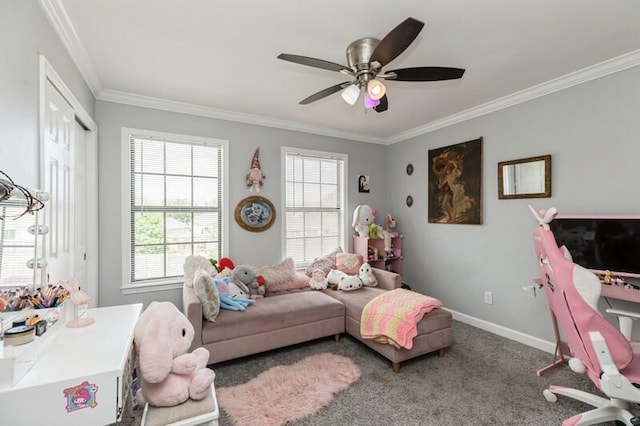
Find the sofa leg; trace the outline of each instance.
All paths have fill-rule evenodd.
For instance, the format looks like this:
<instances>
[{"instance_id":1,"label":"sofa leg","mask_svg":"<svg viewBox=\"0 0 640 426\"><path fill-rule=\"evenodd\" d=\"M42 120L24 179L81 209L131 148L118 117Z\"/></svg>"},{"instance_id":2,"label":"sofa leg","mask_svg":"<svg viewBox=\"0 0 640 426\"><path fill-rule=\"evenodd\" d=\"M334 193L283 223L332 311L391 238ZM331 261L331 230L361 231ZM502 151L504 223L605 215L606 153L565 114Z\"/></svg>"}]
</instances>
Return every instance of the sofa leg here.
<instances>
[{"instance_id":1,"label":"sofa leg","mask_svg":"<svg viewBox=\"0 0 640 426\"><path fill-rule=\"evenodd\" d=\"M399 373L400 369L400 362L392 362L392 369L394 373Z\"/></svg>"},{"instance_id":2,"label":"sofa leg","mask_svg":"<svg viewBox=\"0 0 640 426\"><path fill-rule=\"evenodd\" d=\"M445 348L442 348L438 350L438 355L440 358L444 357L445 353Z\"/></svg>"},{"instance_id":3,"label":"sofa leg","mask_svg":"<svg viewBox=\"0 0 640 426\"><path fill-rule=\"evenodd\" d=\"M341 336L340 334L335 334L334 337L335 342L338 343L339 343Z\"/></svg>"}]
</instances>

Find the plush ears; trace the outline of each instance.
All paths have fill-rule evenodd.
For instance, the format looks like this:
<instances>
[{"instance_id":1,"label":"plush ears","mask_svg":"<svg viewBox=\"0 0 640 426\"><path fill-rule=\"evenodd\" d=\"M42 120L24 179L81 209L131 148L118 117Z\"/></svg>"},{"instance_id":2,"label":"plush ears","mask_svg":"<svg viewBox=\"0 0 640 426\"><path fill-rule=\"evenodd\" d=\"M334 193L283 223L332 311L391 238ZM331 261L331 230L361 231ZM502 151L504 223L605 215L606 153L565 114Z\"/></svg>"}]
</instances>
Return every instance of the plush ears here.
<instances>
[{"instance_id":1,"label":"plush ears","mask_svg":"<svg viewBox=\"0 0 640 426\"><path fill-rule=\"evenodd\" d=\"M220 310L220 298L218 290L214 284L214 280L206 270L202 269L197 269L195 273L193 284L194 290L202 306L203 316L205 318L210 322L214 322L218 315Z\"/></svg>"},{"instance_id":2,"label":"plush ears","mask_svg":"<svg viewBox=\"0 0 640 426\"><path fill-rule=\"evenodd\" d=\"M528 206L530 210L541 226L546 230L550 229L548 224L555 218L558 213L557 209L554 206L546 210L542 210L536 211L533 206L529 204Z\"/></svg>"},{"instance_id":3,"label":"plush ears","mask_svg":"<svg viewBox=\"0 0 640 426\"><path fill-rule=\"evenodd\" d=\"M185 316L170 302L152 302L139 318L134 329L134 342L138 355L140 372L144 380L150 383L160 383L170 374L173 364L173 360L176 356L186 353L192 342L194 335L194 328Z\"/></svg>"}]
</instances>

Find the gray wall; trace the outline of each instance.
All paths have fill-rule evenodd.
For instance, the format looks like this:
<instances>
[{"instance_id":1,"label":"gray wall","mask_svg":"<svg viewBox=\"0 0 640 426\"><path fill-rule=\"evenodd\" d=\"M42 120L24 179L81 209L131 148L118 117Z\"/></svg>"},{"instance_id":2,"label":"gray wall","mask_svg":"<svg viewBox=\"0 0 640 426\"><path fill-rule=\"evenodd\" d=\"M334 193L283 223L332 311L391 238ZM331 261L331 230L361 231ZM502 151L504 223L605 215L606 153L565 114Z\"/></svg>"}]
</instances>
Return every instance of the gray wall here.
<instances>
[{"instance_id":1,"label":"gray wall","mask_svg":"<svg viewBox=\"0 0 640 426\"><path fill-rule=\"evenodd\" d=\"M94 116L94 98L76 67L36 1L0 0L0 50L2 54L0 70L0 169L11 176L16 183L33 188L39 188L39 139L38 128L39 106L39 55L43 54L83 106L89 115Z\"/></svg>"},{"instance_id":2,"label":"gray wall","mask_svg":"<svg viewBox=\"0 0 640 426\"><path fill-rule=\"evenodd\" d=\"M531 235L536 222L526 206L530 203L540 210L554 205L562 213L589 214L640 214L640 180L635 172L640 154L640 66L518 105L389 146L387 164L389 189L403 188L399 191L390 190L388 204L398 217L398 227L404 233L405 279L414 289L441 299L452 310L549 341L553 340L545 295L535 298L527 297L522 287L530 284L537 272ZM427 224L427 150L474 139L483 136L483 225ZM552 154L552 198L515 200L497 200L497 162L545 154ZM493 291L493 305L483 304L483 291ZM403 200L410 193L414 198L414 206L407 209ZM415 173L408 177L404 171L408 162L414 163ZM617 307L621 302L610 300Z\"/></svg>"},{"instance_id":3,"label":"gray wall","mask_svg":"<svg viewBox=\"0 0 640 426\"><path fill-rule=\"evenodd\" d=\"M139 302L148 303L154 300L169 300L177 304L181 303L181 290L174 290L128 295L122 295L120 291L122 250L121 211L127 207L121 204L121 127L128 127L190 135L225 139L229 141L230 160L229 187L229 256L234 262L260 265L273 263L282 260L281 245L282 223L280 219L269 229L261 233L248 232L238 226L233 218L234 208L241 199L252 194L245 186L245 176L256 148L260 147L260 163L266 177L265 185L260 194L271 200L279 214L281 203L281 147L286 146L343 153L348 154L348 212L352 212L357 204L369 204L385 215L387 194L386 146L340 139L201 117L98 101L95 106L99 131L99 198L100 212L99 237L100 259L100 304L104 306ZM360 173L369 175L372 187L371 192L367 194L357 192L357 177Z\"/></svg>"}]
</instances>

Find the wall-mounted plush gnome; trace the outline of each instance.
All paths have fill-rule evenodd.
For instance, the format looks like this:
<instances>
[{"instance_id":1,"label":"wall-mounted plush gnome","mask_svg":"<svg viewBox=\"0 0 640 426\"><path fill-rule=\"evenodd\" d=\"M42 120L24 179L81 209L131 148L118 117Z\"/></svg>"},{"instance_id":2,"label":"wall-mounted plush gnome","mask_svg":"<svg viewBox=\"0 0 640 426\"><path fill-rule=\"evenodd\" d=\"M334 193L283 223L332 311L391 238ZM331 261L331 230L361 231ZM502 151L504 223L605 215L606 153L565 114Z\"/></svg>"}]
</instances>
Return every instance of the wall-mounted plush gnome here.
<instances>
[{"instance_id":1,"label":"wall-mounted plush gnome","mask_svg":"<svg viewBox=\"0 0 640 426\"><path fill-rule=\"evenodd\" d=\"M246 179L246 185L250 191L256 190L256 192L259 192L263 185L263 181L265 177L261 169L259 159L259 148L257 148L253 156L250 168L247 174Z\"/></svg>"}]
</instances>

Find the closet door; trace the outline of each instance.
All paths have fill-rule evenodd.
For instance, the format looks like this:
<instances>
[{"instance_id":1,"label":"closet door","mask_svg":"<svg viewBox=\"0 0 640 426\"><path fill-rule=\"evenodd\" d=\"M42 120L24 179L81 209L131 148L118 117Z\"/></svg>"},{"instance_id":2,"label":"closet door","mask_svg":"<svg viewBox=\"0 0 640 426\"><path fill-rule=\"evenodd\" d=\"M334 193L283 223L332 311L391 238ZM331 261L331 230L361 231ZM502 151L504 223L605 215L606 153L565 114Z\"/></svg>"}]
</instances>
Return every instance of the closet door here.
<instances>
[{"instance_id":1,"label":"closet door","mask_svg":"<svg viewBox=\"0 0 640 426\"><path fill-rule=\"evenodd\" d=\"M68 280L72 277L74 270L74 222L75 196L74 192L75 132L75 113L71 106L47 79L45 90L43 158L44 188L50 195L50 199L43 210L44 222L50 230L44 237L43 255L47 261L48 283L54 284L59 280Z\"/></svg>"}]
</instances>

